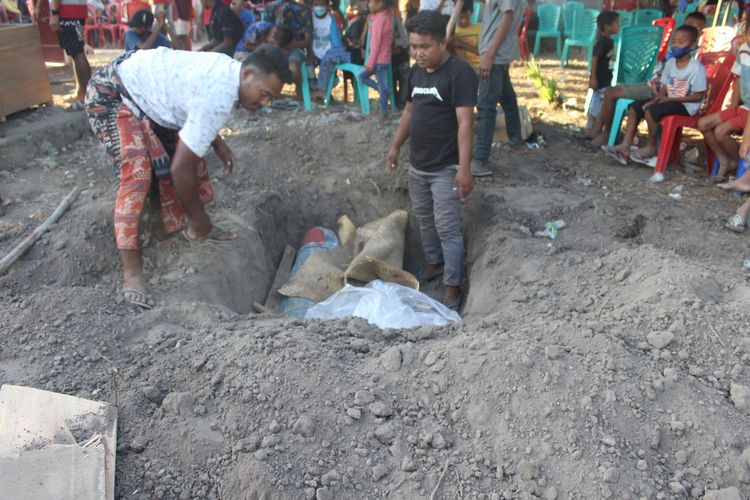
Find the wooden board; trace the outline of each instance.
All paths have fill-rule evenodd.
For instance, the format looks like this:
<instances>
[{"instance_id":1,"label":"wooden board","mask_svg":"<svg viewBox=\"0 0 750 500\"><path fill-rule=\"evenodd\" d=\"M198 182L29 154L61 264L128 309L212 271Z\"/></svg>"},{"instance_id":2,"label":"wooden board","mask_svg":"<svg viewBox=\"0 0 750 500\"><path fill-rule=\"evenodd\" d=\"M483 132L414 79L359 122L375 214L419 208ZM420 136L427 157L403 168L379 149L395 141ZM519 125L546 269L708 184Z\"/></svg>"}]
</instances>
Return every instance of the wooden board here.
<instances>
[{"instance_id":1,"label":"wooden board","mask_svg":"<svg viewBox=\"0 0 750 500\"><path fill-rule=\"evenodd\" d=\"M39 0L39 7L40 15L38 25L40 36L44 61L49 62L61 63L65 62L65 54L59 43L59 39L56 33L52 31L49 25L49 9L48 0ZM28 0L27 5L29 11L33 16L34 10L33 1Z\"/></svg>"},{"instance_id":2,"label":"wooden board","mask_svg":"<svg viewBox=\"0 0 750 500\"><path fill-rule=\"evenodd\" d=\"M114 499L114 487L117 411L113 405L36 389L5 384L0 391L0 478L14 478L3 486L2 497L7 498L49 500L67 499L84 500Z\"/></svg>"},{"instance_id":3,"label":"wooden board","mask_svg":"<svg viewBox=\"0 0 750 500\"><path fill-rule=\"evenodd\" d=\"M284 251L272 285L264 305L265 308L270 311L275 312L279 304L284 297L279 294L278 291L288 280L296 255L296 250L288 244Z\"/></svg>"},{"instance_id":4,"label":"wooden board","mask_svg":"<svg viewBox=\"0 0 750 500\"><path fill-rule=\"evenodd\" d=\"M40 104L52 101L52 92L42 54L41 43L37 26L30 24L25 25L4 25L0 27L0 89L0 117Z\"/></svg>"}]
</instances>

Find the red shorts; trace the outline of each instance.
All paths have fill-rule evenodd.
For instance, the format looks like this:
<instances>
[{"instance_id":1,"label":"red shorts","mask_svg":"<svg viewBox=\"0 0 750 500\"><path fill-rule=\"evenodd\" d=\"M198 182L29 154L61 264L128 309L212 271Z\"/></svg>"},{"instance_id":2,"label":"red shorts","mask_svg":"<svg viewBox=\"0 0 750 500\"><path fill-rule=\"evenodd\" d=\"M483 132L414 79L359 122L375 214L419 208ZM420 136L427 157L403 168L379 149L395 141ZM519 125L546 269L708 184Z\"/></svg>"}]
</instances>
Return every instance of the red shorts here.
<instances>
[{"instance_id":1,"label":"red shorts","mask_svg":"<svg viewBox=\"0 0 750 500\"><path fill-rule=\"evenodd\" d=\"M730 108L720 112L719 117L723 123L729 123L734 130L744 130L748 116L748 110L742 107L737 107L735 108Z\"/></svg>"}]
</instances>

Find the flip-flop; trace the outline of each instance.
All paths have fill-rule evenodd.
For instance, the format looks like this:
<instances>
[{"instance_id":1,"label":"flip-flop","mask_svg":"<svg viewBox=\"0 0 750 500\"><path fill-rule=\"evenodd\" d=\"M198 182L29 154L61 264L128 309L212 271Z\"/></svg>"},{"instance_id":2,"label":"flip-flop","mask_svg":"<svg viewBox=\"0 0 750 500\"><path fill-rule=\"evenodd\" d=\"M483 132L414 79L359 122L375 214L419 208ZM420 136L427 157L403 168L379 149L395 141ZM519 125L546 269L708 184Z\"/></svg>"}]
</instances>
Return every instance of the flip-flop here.
<instances>
[{"instance_id":1,"label":"flip-flop","mask_svg":"<svg viewBox=\"0 0 750 500\"><path fill-rule=\"evenodd\" d=\"M631 146L630 154L630 158L635 162L648 166L655 169L656 163L656 156L652 156L648 158L644 158L640 155L639 150L637 146Z\"/></svg>"},{"instance_id":2,"label":"flip-flop","mask_svg":"<svg viewBox=\"0 0 750 500\"><path fill-rule=\"evenodd\" d=\"M233 236L227 239L223 239L217 238L221 235L228 232L214 225L207 236L202 238L194 238L189 236L187 228L182 231L182 236L189 242L198 242L211 241L215 242L224 243L233 241L237 236L233 233L229 233Z\"/></svg>"},{"instance_id":3,"label":"flip-flop","mask_svg":"<svg viewBox=\"0 0 750 500\"><path fill-rule=\"evenodd\" d=\"M121 289L121 294L126 302L140 307L146 310L150 310L154 307L150 303L149 305L148 300L153 298L152 294L144 292L135 288L129 287ZM128 299L124 297L126 293L135 294L138 298L136 299Z\"/></svg>"},{"instance_id":4,"label":"flip-flop","mask_svg":"<svg viewBox=\"0 0 750 500\"><path fill-rule=\"evenodd\" d=\"M452 310L458 313L462 302L460 298L457 302L450 304L444 304L447 308Z\"/></svg>"},{"instance_id":5,"label":"flip-flop","mask_svg":"<svg viewBox=\"0 0 750 500\"><path fill-rule=\"evenodd\" d=\"M628 162L627 158L620 152L616 150L611 146L603 145L600 150L608 157L613 159L622 165L626 166Z\"/></svg>"}]
</instances>

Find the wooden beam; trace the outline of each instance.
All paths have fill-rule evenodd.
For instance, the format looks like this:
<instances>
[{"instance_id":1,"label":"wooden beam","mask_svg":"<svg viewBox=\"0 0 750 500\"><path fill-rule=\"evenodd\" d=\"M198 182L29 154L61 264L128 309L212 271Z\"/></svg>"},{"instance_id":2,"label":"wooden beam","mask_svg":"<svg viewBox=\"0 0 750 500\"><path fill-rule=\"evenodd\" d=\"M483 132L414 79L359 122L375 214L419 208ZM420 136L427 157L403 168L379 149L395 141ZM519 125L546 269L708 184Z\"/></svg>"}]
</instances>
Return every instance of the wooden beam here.
<instances>
[{"instance_id":1,"label":"wooden beam","mask_svg":"<svg viewBox=\"0 0 750 500\"><path fill-rule=\"evenodd\" d=\"M288 244L285 248L280 262L273 282L263 307L272 312L275 312L279 304L285 298L277 292L288 280L296 255L296 250Z\"/></svg>"}]
</instances>

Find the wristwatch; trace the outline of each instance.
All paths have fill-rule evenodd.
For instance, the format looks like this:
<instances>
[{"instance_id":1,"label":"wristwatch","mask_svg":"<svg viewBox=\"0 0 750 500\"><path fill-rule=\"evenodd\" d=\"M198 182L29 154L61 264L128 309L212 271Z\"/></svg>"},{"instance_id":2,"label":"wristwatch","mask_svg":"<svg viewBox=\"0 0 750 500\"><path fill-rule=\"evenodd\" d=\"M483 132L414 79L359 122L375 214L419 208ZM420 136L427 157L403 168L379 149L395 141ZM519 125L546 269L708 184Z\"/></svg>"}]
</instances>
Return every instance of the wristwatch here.
<instances>
[{"instance_id":1,"label":"wristwatch","mask_svg":"<svg viewBox=\"0 0 750 500\"><path fill-rule=\"evenodd\" d=\"M59 10L55 9L50 9L50 14L53 15L59 15Z\"/></svg>"}]
</instances>

